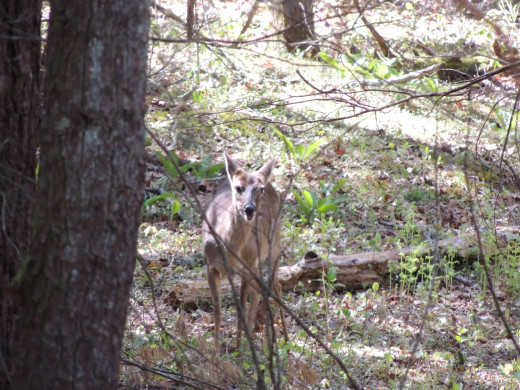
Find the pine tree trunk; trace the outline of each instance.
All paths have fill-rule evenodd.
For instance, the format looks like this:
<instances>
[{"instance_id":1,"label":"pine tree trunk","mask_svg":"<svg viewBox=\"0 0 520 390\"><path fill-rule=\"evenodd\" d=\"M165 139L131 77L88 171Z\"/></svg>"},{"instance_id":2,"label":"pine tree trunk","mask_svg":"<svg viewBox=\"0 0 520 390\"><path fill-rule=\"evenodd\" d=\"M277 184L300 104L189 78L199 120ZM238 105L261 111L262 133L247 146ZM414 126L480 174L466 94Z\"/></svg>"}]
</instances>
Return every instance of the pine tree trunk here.
<instances>
[{"instance_id":1,"label":"pine tree trunk","mask_svg":"<svg viewBox=\"0 0 520 390\"><path fill-rule=\"evenodd\" d=\"M283 0L281 1L284 23L284 29L283 36L285 40L288 51L292 52L297 49L303 51L310 47L315 38L313 0Z\"/></svg>"},{"instance_id":2,"label":"pine tree trunk","mask_svg":"<svg viewBox=\"0 0 520 390\"><path fill-rule=\"evenodd\" d=\"M23 272L15 281L21 297L21 314L12 389L115 389L118 381L118 366L127 307L135 260L137 235L144 177L144 127L147 39L149 24L149 2L138 0L53 0L47 45L39 176L32 224L33 232L30 255L23 263Z\"/></svg>"},{"instance_id":3,"label":"pine tree trunk","mask_svg":"<svg viewBox=\"0 0 520 390\"><path fill-rule=\"evenodd\" d=\"M7 0L0 3L0 389L6 389L11 373L12 345L16 328L17 303L8 292L7 288L27 251L30 241L29 214L34 195L34 179L36 164L36 138L40 117L40 78L39 73L40 45L40 22L41 4L39 0Z\"/></svg>"}]
</instances>

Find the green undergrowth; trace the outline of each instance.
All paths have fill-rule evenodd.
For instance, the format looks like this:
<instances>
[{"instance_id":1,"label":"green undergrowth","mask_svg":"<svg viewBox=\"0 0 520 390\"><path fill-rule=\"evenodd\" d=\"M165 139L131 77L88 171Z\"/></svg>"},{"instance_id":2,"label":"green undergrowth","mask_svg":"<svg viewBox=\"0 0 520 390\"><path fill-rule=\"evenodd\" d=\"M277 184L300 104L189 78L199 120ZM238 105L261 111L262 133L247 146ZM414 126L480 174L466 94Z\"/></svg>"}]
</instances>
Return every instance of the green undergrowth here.
<instances>
[{"instance_id":1,"label":"green undergrowth","mask_svg":"<svg viewBox=\"0 0 520 390\"><path fill-rule=\"evenodd\" d=\"M225 150L251 170L258 169L267 159L276 158L272 180L283 201L281 266L292 266L301 261L324 259L322 272L284 292L283 300L311 333L318 336L343 361L362 388L396 389L406 370L415 338L422 331L422 341L412 359L405 389L515 389L520 377L520 363L495 312L483 264L488 266L501 308L515 336L520 333L518 223L520 219L517 148L513 143L502 149L508 126L518 119L508 105L484 95L450 99L419 99L358 117L354 115L363 107L381 107L414 93L444 91L454 86L434 76L359 91L351 86L357 80L391 79L423 66L422 62L380 57L368 41L369 32L357 31L338 38L339 52L325 46L315 59L297 52L290 55L276 38L257 47L155 42L151 59L149 109L145 123L154 137L148 136L146 189L139 235L139 254L123 352L127 359L167 371L170 377L135 370L122 375L127 386L183 386L180 379L207 389L207 382L234 388L255 388L260 374L269 388L348 388L347 374L295 320L289 319L290 342L281 342L270 352L260 333L254 333L257 368L245 339L239 349L235 337L237 321L233 298L224 297L221 354L213 350L212 308L207 297L189 295L206 285L206 269L202 256L201 213L227 178L222 165ZM456 48L472 51L467 58L479 58L482 66L492 69L497 65L480 59L493 54L479 49L493 43L487 24L455 19L458 29L445 22L458 12L427 3L420 14L418 1L400 5L388 3L370 12L371 20L406 58L423 57L421 46L412 44L418 39L440 56L449 54ZM334 256L363 255L370 253L398 254L390 275L382 273L377 281L369 278L356 289L346 284ZM236 39L250 5L219 2L221 13L207 9L208 28L218 39ZM156 33L178 39L180 26L160 15L153 28ZM478 257L478 245L458 246L465 237L475 237L473 216L480 231L485 255ZM255 20L247 33L250 39L271 30L262 19ZM453 247L436 256L432 248L437 240L453 241ZM354 23L354 15L348 14L336 28ZM218 19L229 12L226 22Z\"/></svg>"}]
</instances>

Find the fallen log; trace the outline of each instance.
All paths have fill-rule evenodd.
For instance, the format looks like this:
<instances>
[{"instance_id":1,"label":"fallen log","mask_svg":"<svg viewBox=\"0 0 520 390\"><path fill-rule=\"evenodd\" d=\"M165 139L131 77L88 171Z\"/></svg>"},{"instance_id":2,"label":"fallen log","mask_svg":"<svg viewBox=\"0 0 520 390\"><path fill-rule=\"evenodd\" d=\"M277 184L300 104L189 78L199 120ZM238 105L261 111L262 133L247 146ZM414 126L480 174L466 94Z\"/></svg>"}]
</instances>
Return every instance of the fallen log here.
<instances>
[{"instance_id":1,"label":"fallen log","mask_svg":"<svg viewBox=\"0 0 520 390\"><path fill-rule=\"evenodd\" d=\"M336 278L335 283L340 283L347 289L356 289L377 282L381 282L391 273L399 273L401 261L407 257L425 258L432 255L432 248L427 245L417 247L412 247L380 252L371 252L334 256L324 259L313 253L309 253L297 264L279 267L279 280L284 291L293 291L312 290L318 288L323 284L321 280L331 267L336 267ZM202 279L183 279L176 282L169 293L167 301L175 307L181 305L190 306L210 301L210 294L207 281ZM442 257L452 255L457 259L463 259L470 262L478 259L478 245L475 233L474 232L447 239L438 242L438 250ZM484 245L484 255L490 255L496 253L497 249L503 247L512 239L519 240L520 228L510 228L497 231L498 242L491 245ZM227 280L222 279L222 296L231 296L232 290ZM234 286L239 286L239 276L234 279Z\"/></svg>"}]
</instances>

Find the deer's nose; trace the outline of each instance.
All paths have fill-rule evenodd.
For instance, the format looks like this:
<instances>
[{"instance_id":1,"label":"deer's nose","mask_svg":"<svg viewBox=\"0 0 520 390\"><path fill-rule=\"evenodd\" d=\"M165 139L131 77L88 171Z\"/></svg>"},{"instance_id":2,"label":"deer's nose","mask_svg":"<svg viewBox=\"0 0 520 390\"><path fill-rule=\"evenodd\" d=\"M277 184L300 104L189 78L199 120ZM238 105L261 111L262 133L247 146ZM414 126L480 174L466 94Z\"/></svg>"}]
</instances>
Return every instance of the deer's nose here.
<instances>
[{"instance_id":1,"label":"deer's nose","mask_svg":"<svg viewBox=\"0 0 520 390\"><path fill-rule=\"evenodd\" d=\"M256 208L254 204L250 202L251 203L246 203L244 206L244 210L246 214L248 220L251 220L253 217L256 210Z\"/></svg>"}]
</instances>

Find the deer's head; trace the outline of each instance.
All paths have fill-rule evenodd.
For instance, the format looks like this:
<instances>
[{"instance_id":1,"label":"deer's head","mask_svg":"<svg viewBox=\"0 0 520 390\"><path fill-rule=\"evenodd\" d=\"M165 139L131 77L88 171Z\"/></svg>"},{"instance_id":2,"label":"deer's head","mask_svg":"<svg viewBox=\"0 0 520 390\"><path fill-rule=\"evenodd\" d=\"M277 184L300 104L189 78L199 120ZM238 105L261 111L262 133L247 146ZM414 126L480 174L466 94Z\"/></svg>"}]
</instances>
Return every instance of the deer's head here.
<instances>
[{"instance_id":1,"label":"deer's head","mask_svg":"<svg viewBox=\"0 0 520 390\"><path fill-rule=\"evenodd\" d=\"M227 153L225 153L225 159L226 169L231 188L233 200L235 206L238 213L245 221L250 222L254 221L259 207L261 207L262 197L265 185L268 183L271 173L272 167L275 162L274 159L267 162L257 171L252 173L247 172Z\"/></svg>"}]
</instances>

